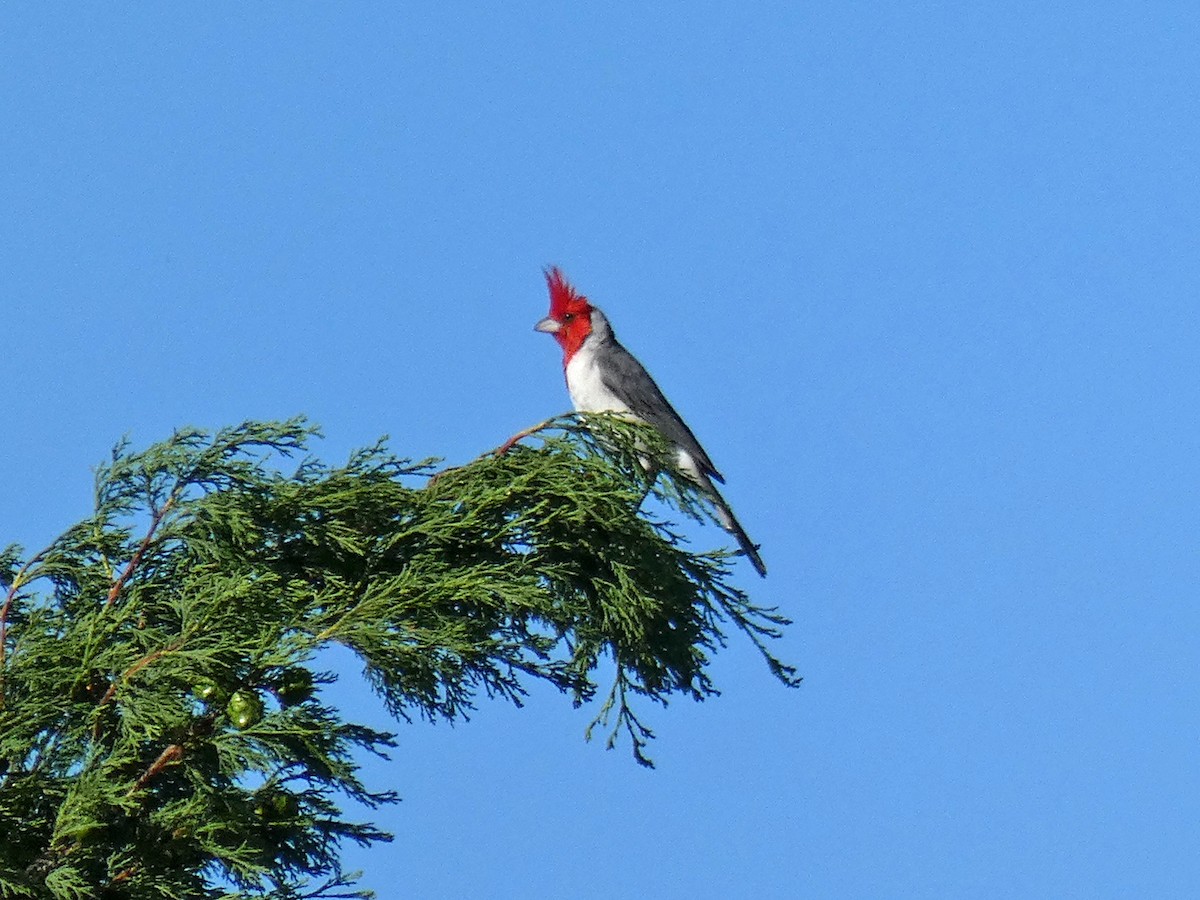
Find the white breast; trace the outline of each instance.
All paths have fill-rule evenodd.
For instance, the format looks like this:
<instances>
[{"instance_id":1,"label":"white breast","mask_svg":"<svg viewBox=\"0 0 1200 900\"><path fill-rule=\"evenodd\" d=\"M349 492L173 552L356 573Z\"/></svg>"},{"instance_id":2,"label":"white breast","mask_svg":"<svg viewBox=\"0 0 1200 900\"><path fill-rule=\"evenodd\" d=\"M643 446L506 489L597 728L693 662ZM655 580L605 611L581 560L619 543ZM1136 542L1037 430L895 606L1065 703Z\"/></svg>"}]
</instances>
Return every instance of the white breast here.
<instances>
[{"instance_id":1,"label":"white breast","mask_svg":"<svg viewBox=\"0 0 1200 900\"><path fill-rule=\"evenodd\" d=\"M604 385L597 362L596 352L585 341L583 346L578 350L567 365L565 370L567 386L575 409L582 412L599 412L603 411L628 412L629 408L626 404Z\"/></svg>"}]
</instances>

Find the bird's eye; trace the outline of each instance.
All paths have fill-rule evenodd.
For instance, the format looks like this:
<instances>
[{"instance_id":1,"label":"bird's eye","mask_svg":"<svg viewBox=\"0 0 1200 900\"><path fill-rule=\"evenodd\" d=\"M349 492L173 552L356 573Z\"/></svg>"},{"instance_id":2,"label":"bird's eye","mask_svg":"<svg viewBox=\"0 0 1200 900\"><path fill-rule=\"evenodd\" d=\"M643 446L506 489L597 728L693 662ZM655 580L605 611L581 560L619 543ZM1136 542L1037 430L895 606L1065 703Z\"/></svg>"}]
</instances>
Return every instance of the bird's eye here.
<instances>
[{"instance_id":1,"label":"bird's eye","mask_svg":"<svg viewBox=\"0 0 1200 900\"><path fill-rule=\"evenodd\" d=\"M564 322L569 322L574 319L575 315L574 313L566 313L563 318L564 318Z\"/></svg>"}]
</instances>

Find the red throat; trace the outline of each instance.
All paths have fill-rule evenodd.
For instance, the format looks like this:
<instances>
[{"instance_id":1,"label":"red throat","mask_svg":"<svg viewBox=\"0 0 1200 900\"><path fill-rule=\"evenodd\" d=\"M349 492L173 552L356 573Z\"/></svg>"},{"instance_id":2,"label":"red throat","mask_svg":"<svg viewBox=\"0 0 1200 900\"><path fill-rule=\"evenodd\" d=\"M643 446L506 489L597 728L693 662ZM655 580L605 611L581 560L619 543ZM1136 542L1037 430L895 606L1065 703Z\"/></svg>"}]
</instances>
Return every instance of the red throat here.
<instances>
[{"instance_id":1,"label":"red throat","mask_svg":"<svg viewBox=\"0 0 1200 900\"><path fill-rule=\"evenodd\" d=\"M565 366L580 348L591 331L591 307L587 298L576 291L557 267L550 267L545 273L550 296L550 318L559 323L559 330L552 334L563 350Z\"/></svg>"}]
</instances>

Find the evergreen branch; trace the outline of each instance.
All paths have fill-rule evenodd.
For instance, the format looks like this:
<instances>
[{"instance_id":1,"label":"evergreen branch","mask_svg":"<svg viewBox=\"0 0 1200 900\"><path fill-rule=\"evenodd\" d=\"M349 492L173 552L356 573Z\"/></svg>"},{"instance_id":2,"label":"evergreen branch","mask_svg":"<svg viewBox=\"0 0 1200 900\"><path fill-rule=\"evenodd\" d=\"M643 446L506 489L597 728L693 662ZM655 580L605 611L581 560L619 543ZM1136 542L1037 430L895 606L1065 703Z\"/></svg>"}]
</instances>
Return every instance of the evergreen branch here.
<instances>
[{"instance_id":1,"label":"evergreen branch","mask_svg":"<svg viewBox=\"0 0 1200 900\"><path fill-rule=\"evenodd\" d=\"M339 872L311 890L296 895L296 900L318 900L322 898L329 900L354 900L360 898L367 900L375 896L374 891L354 890L334 892L336 888L351 888L362 872L346 873Z\"/></svg>"},{"instance_id":2,"label":"evergreen branch","mask_svg":"<svg viewBox=\"0 0 1200 900\"><path fill-rule=\"evenodd\" d=\"M25 578L34 565L42 561L55 548L53 543L30 558L18 571L14 576L0 608L0 711L5 705L6 673L8 627L8 619L13 603L18 592L25 583Z\"/></svg>"},{"instance_id":3,"label":"evergreen branch","mask_svg":"<svg viewBox=\"0 0 1200 900\"><path fill-rule=\"evenodd\" d=\"M613 749L622 731L626 732L630 738L634 757L638 764L651 769L655 768L655 763L643 751L654 737L654 732L638 718L628 703L627 692L630 686L627 677L619 666L608 696L597 715L589 725L585 732L585 739L591 740L593 729L598 725L607 726L612 719L614 710L616 714L615 721L605 742L607 749Z\"/></svg>"}]
</instances>

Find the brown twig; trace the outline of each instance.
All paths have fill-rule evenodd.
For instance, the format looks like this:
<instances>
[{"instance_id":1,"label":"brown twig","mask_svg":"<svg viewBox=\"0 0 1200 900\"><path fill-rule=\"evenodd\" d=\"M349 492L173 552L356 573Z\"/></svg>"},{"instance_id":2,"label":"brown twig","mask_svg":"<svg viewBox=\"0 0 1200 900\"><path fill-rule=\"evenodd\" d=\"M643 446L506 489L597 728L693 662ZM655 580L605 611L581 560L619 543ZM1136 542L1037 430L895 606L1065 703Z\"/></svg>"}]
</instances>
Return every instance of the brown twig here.
<instances>
[{"instance_id":1,"label":"brown twig","mask_svg":"<svg viewBox=\"0 0 1200 900\"><path fill-rule=\"evenodd\" d=\"M475 458L472 462L477 462L486 458L503 456L517 443L521 440L553 425L561 416L542 421L536 425L518 432L494 450L488 451ZM451 466L430 476L426 487L431 487L440 479L452 472L466 467L465 466Z\"/></svg>"},{"instance_id":2,"label":"brown twig","mask_svg":"<svg viewBox=\"0 0 1200 900\"><path fill-rule=\"evenodd\" d=\"M171 644L146 655L131 666L123 673L112 681L105 693L97 703L97 711L103 709L114 697L119 686L130 679L139 671L167 654L180 648L185 641L185 635L181 637ZM93 730L93 737L98 737L100 725L98 718Z\"/></svg>"},{"instance_id":3,"label":"brown twig","mask_svg":"<svg viewBox=\"0 0 1200 900\"><path fill-rule=\"evenodd\" d=\"M152 764L146 769L129 790L125 796L128 797L145 787L148 782L171 764L180 760L183 755L183 748L180 744L174 743L164 749Z\"/></svg>"},{"instance_id":4,"label":"brown twig","mask_svg":"<svg viewBox=\"0 0 1200 900\"><path fill-rule=\"evenodd\" d=\"M154 512L147 532L136 551L122 573L110 588L105 605L106 609L112 606L126 583L144 556L159 526L174 503L179 494L173 492L161 507Z\"/></svg>"},{"instance_id":5,"label":"brown twig","mask_svg":"<svg viewBox=\"0 0 1200 900\"><path fill-rule=\"evenodd\" d=\"M521 431L512 436L508 440L493 451L491 454L497 457L505 455L515 444L527 437L532 435L553 425L561 416L548 419Z\"/></svg>"}]
</instances>

